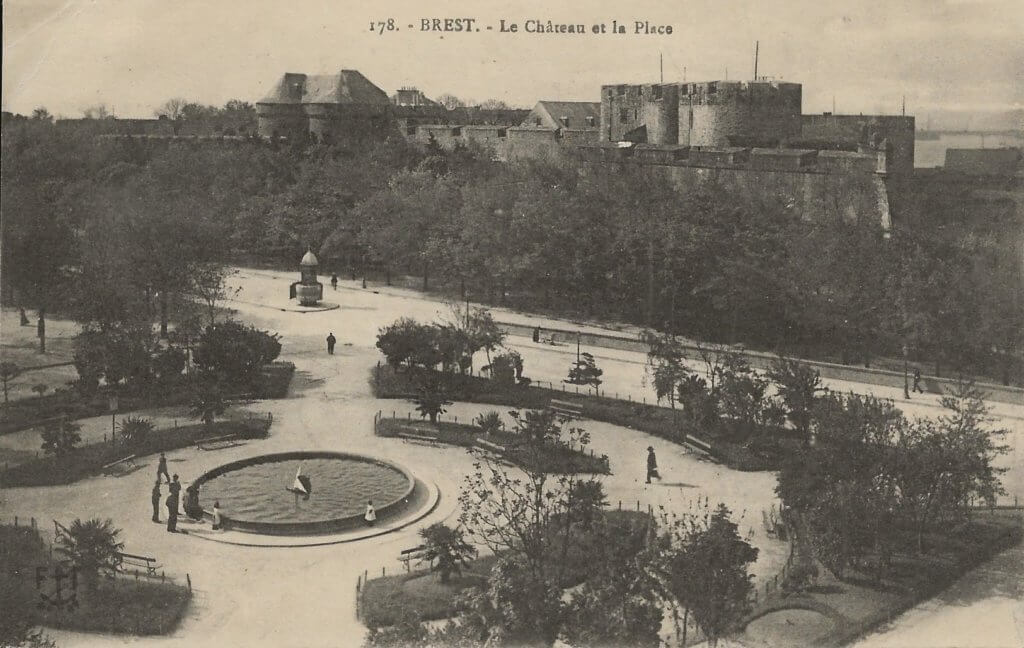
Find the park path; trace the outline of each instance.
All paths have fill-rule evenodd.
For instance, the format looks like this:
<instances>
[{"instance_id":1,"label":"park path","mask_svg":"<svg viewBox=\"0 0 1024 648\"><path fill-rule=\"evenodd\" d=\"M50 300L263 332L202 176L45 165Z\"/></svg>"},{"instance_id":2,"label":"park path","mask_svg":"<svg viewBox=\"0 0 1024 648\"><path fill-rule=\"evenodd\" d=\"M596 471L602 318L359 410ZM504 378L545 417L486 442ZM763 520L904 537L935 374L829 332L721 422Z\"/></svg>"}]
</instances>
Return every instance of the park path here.
<instances>
[{"instance_id":1,"label":"park path","mask_svg":"<svg viewBox=\"0 0 1024 648\"><path fill-rule=\"evenodd\" d=\"M297 370L289 399L251 403L241 411L272 412L275 419L270 438L215 452L187 448L168 453L172 468L186 483L205 470L238 458L291 449L350 450L389 457L440 485L442 493L439 509L414 526L380 538L348 544L296 549L245 548L169 533L149 521L149 493L156 460L145 457L143 469L123 477L95 477L67 487L37 488L0 492L0 517L33 516L46 522L51 518L110 517L124 530L127 551L157 556L171 576L191 575L197 596L180 628L166 638L128 638L61 632L53 633L62 646L108 646L123 643L177 646L262 645L287 646L359 646L365 630L355 618L355 580L364 571L397 570L399 550L418 544L417 530L436 521L454 519L458 484L473 464L464 450L430 448L373 436L372 417L377 410L408 412L410 403L373 399L366 382L370 368L381 358L373 345L378 329L405 315L429 322L448 313L446 305L414 297L383 295L357 289L327 291L326 299L342 304L338 310L310 313L279 311L286 301L289 274L245 271L237 278L244 291L233 305L241 319L282 334L283 359L296 362ZM614 505L663 505L669 510L684 511L700 496L723 502L743 517L741 527L761 551L754 570L760 582L776 574L786 556L785 544L765 537L758 522L761 510L775 503L772 473L741 473L699 460L675 444L631 430L585 420L595 452L609 454L614 473L605 479L605 489ZM575 349L536 346L526 338L509 338L510 345L523 351L529 376L556 384L566 373ZM642 395L643 354L594 349L607 380L603 388ZM643 481L647 445L655 447L665 483L648 487ZM494 407L458 403L449 412L463 420ZM335 356L326 355L323 338L332 331L339 341ZM1015 452L1021 452L1018 432ZM875 386L861 385L858 392Z\"/></svg>"}]
</instances>

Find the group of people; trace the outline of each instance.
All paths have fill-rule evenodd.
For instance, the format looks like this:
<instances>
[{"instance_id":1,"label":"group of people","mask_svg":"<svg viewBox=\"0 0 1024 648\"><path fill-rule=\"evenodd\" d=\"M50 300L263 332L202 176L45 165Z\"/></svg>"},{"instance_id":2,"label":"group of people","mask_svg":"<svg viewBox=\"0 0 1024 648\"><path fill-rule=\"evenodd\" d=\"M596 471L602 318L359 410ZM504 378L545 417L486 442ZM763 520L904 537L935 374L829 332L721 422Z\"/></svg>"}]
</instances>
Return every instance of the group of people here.
<instances>
[{"instance_id":1,"label":"group of people","mask_svg":"<svg viewBox=\"0 0 1024 648\"><path fill-rule=\"evenodd\" d=\"M161 488L161 477L165 478L168 489L168 494L164 502L167 512L167 531L172 533L178 532L177 523L181 501L181 484L178 474L170 475L167 466L167 460L165 454L161 453L159 458L156 478L151 497L153 511L152 522L161 523L159 511L162 497ZM199 503L199 494L197 485L191 485L186 489L184 505L184 514L193 520L198 521L202 519L203 511ZM219 501L215 501L213 509L213 530L221 529L221 517Z\"/></svg>"}]
</instances>

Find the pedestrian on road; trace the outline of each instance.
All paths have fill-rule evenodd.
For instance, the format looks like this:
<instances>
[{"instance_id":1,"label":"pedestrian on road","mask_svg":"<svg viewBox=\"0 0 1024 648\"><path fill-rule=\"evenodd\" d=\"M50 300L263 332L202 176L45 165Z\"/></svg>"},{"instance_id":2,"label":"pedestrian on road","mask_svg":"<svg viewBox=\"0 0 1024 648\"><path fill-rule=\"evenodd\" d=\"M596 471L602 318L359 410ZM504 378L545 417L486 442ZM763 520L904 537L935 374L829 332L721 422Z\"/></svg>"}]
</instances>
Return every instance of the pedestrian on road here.
<instances>
[{"instance_id":1,"label":"pedestrian on road","mask_svg":"<svg viewBox=\"0 0 1024 648\"><path fill-rule=\"evenodd\" d=\"M168 472L167 461L164 453L161 453L159 457L157 473L157 481L159 484L160 476L163 475L166 479L167 483L170 484L171 480L170 476Z\"/></svg>"},{"instance_id":2,"label":"pedestrian on road","mask_svg":"<svg viewBox=\"0 0 1024 648\"><path fill-rule=\"evenodd\" d=\"M922 376L921 369L915 366L913 381L913 387L912 391L922 393L922 395L925 391L921 388L920 383Z\"/></svg>"},{"instance_id":3,"label":"pedestrian on road","mask_svg":"<svg viewBox=\"0 0 1024 648\"><path fill-rule=\"evenodd\" d=\"M336 339L332 332L330 332L326 339L327 347L328 354L333 355L336 342Z\"/></svg>"},{"instance_id":4,"label":"pedestrian on road","mask_svg":"<svg viewBox=\"0 0 1024 648\"><path fill-rule=\"evenodd\" d=\"M177 532L176 527L178 512L179 501L177 495L171 492L166 498L165 502L168 514L167 531L173 533Z\"/></svg>"},{"instance_id":5,"label":"pedestrian on road","mask_svg":"<svg viewBox=\"0 0 1024 648\"><path fill-rule=\"evenodd\" d=\"M375 510L372 504L372 500L369 500L366 507L366 511L364 517L367 526L374 526L376 519L376 515Z\"/></svg>"},{"instance_id":6,"label":"pedestrian on road","mask_svg":"<svg viewBox=\"0 0 1024 648\"><path fill-rule=\"evenodd\" d=\"M330 282L332 287L335 291L337 290L338 278L336 273L332 274Z\"/></svg>"},{"instance_id":7,"label":"pedestrian on road","mask_svg":"<svg viewBox=\"0 0 1024 648\"><path fill-rule=\"evenodd\" d=\"M152 521L158 523L160 522L159 515L159 510L161 498L160 481L158 477L152 490L152 506L153 510Z\"/></svg>"},{"instance_id":8,"label":"pedestrian on road","mask_svg":"<svg viewBox=\"0 0 1024 648\"><path fill-rule=\"evenodd\" d=\"M181 483L179 482L179 478L177 474L173 474L173 481L169 484L169 488L170 494L174 499L176 504L175 509L176 515L178 510L178 504L180 503L180 499Z\"/></svg>"},{"instance_id":9,"label":"pedestrian on road","mask_svg":"<svg viewBox=\"0 0 1024 648\"><path fill-rule=\"evenodd\" d=\"M201 520L203 512L199 502L199 496L198 489L194 483L186 490L186 495L184 503L184 510L186 515L191 519L195 521Z\"/></svg>"},{"instance_id":10,"label":"pedestrian on road","mask_svg":"<svg viewBox=\"0 0 1024 648\"><path fill-rule=\"evenodd\" d=\"M22 307L19 308L20 322L20 326L30 326L30 321L25 312L25 309Z\"/></svg>"},{"instance_id":11,"label":"pedestrian on road","mask_svg":"<svg viewBox=\"0 0 1024 648\"><path fill-rule=\"evenodd\" d=\"M648 446L647 451L648 451L647 460L647 476L646 483L650 484L653 477L660 481L661 477L658 471L656 456L653 447Z\"/></svg>"},{"instance_id":12,"label":"pedestrian on road","mask_svg":"<svg viewBox=\"0 0 1024 648\"><path fill-rule=\"evenodd\" d=\"M532 334L532 340L534 343L538 343L540 341L540 337L541 331L540 327L535 327Z\"/></svg>"}]
</instances>

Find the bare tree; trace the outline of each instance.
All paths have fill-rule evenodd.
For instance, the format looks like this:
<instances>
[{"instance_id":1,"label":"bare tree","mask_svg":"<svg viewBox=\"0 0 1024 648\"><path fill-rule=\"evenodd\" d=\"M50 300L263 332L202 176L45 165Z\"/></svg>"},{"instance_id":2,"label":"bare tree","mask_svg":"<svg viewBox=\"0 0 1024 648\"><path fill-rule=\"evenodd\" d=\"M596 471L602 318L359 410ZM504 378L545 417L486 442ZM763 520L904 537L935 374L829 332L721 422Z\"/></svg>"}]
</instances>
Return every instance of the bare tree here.
<instances>
[{"instance_id":1,"label":"bare tree","mask_svg":"<svg viewBox=\"0 0 1024 648\"><path fill-rule=\"evenodd\" d=\"M86 119L93 119L100 120L115 117L105 104L101 103L96 105L87 107L82 110L83 116Z\"/></svg>"},{"instance_id":2,"label":"bare tree","mask_svg":"<svg viewBox=\"0 0 1024 648\"><path fill-rule=\"evenodd\" d=\"M458 108L462 108L466 106L466 102L450 93L445 93L436 98L436 101L449 110L453 110Z\"/></svg>"},{"instance_id":3,"label":"bare tree","mask_svg":"<svg viewBox=\"0 0 1024 648\"><path fill-rule=\"evenodd\" d=\"M50 112L44 107L41 106L34 109L30 118L34 120L41 121L52 122L54 118Z\"/></svg>"},{"instance_id":4,"label":"bare tree","mask_svg":"<svg viewBox=\"0 0 1024 648\"><path fill-rule=\"evenodd\" d=\"M178 120L183 116L184 110L188 103L185 99L179 98L171 98L159 107L155 112L156 117L165 117L171 120Z\"/></svg>"},{"instance_id":5,"label":"bare tree","mask_svg":"<svg viewBox=\"0 0 1024 648\"><path fill-rule=\"evenodd\" d=\"M189 288L190 294L203 302L206 306L210 325L215 324L217 311L221 303L234 297L241 291L241 287L233 287L229 285L230 278L238 273L234 269L215 263L208 264L196 264L190 271L191 284Z\"/></svg>"}]
</instances>

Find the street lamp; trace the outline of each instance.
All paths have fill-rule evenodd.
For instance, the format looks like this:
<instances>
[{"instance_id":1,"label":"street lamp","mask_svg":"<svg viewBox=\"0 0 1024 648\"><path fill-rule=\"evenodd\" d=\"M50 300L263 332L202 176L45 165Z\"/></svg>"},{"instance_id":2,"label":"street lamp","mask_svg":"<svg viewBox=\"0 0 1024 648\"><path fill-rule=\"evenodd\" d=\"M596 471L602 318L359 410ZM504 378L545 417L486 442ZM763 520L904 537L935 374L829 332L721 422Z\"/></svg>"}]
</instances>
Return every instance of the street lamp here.
<instances>
[{"instance_id":1,"label":"street lamp","mask_svg":"<svg viewBox=\"0 0 1024 648\"><path fill-rule=\"evenodd\" d=\"M902 346L902 351L904 363L904 398L909 400L910 397L909 392L908 361L908 348L905 342Z\"/></svg>"}]
</instances>

